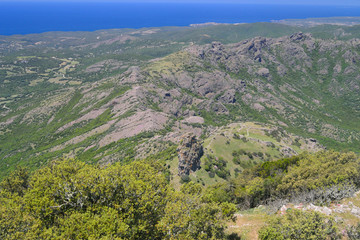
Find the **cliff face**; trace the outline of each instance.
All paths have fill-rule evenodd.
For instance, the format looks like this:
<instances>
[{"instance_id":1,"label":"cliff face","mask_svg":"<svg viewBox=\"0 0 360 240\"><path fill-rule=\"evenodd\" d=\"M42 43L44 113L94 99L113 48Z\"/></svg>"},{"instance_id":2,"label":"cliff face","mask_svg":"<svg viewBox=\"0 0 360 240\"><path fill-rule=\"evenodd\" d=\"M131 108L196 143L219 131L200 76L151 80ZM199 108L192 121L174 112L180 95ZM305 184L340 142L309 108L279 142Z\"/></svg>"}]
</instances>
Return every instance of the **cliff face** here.
<instances>
[{"instance_id":1,"label":"cliff face","mask_svg":"<svg viewBox=\"0 0 360 240\"><path fill-rule=\"evenodd\" d=\"M203 147L201 143L197 140L195 135L191 133L190 133L183 135L181 138L181 142L178 148L177 149L179 161L178 170L178 176L189 175L191 171L192 173L200 168L200 158L202 157L203 153Z\"/></svg>"}]
</instances>

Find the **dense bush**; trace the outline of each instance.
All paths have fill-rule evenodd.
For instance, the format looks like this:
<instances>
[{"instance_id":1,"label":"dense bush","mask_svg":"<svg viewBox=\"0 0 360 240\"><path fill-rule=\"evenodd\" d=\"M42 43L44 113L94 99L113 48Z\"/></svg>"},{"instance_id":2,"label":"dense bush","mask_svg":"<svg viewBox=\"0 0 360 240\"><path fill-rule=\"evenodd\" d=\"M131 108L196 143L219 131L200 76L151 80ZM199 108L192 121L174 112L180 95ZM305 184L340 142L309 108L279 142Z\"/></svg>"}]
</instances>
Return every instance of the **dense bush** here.
<instances>
[{"instance_id":1,"label":"dense bush","mask_svg":"<svg viewBox=\"0 0 360 240\"><path fill-rule=\"evenodd\" d=\"M256 163L255 157L263 160L264 158L264 154L261 152L256 152L250 153L252 152L246 152L245 150L241 149L240 150L232 152L233 160L232 160L234 164L239 165L243 168L245 169L253 167ZM248 157L243 157L244 155Z\"/></svg>"},{"instance_id":2,"label":"dense bush","mask_svg":"<svg viewBox=\"0 0 360 240\"><path fill-rule=\"evenodd\" d=\"M215 174L221 178L226 179L230 176L230 172L226 169L226 166L227 164L225 160L221 158L215 158L214 156L210 155L208 155L205 159L205 163L204 167L205 171L207 171L210 177L212 178L216 175Z\"/></svg>"},{"instance_id":3,"label":"dense bush","mask_svg":"<svg viewBox=\"0 0 360 240\"><path fill-rule=\"evenodd\" d=\"M356 240L360 239L360 223L359 223L355 226L350 226L347 230L347 235L350 240Z\"/></svg>"},{"instance_id":4,"label":"dense bush","mask_svg":"<svg viewBox=\"0 0 360 240\"><path fill-rule=\"evenodd\" d=\"M299 210L294 209L287 211L285 215L281 216L276 216L271 219L266 226L259 230L259 239L264 240L285 240L289 239L294 240L302 240L304 239L311 240L311 239L316 240L341 239L335 220L331 217L322 214L317 212L306 212Z\"/></svg>"},{"instance_id":5,"label":"dense bush","mask_svg":"<svg viewBox=\"0 0 360 240\"><path fill-rule=\"evenodd\" d=\"M201 187L193 183L185 184L180 192L173 191L161 170L162 166L142 161L134 162L124 166L117 164L103 168L72 160L60 160L51 163L30 176L24 170L20 169L2 182L0 192L0 239L201 239L224 238L225 222L231 219L235 210L234 204L207 202L202 201Z\"/></svg>"},{"instance_id":6,"label":"dense bush","mask_svg":"<svg viewBox=\"0 0 360 240\"><path fill-rule=\"evenodd\" d=\"M181 183L187 183L191 181L190 177L188 175L184 175L182 176L181 177Z\"/></svg>"}]
</instances>

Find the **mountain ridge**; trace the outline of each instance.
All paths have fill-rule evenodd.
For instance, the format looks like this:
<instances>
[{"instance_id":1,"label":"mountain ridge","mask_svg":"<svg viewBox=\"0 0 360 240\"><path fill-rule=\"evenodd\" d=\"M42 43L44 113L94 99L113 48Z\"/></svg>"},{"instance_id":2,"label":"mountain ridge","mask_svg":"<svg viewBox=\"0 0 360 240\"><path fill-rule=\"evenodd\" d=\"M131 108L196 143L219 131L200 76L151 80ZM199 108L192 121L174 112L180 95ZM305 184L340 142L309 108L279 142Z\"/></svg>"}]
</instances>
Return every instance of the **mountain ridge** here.
<instances>
[{"instance_id":1,"label":"mountain ridge","mask_svg":"<svg viewBox=\"0 0 360 240\"><path fill-rule=\"evenodd\" d=\"M136 145L145 146L149 140L162 151L170 140L175 145L181 135L190 131L205 139L216 128L236 122L256 121L282 127L293 134L306 138L314 138L329 148L358 150L360 130L357 124L359 116L357 91L359 87L359 39L333 40L318 38L309 33L300 32L277 38L257 37L233 43L210 42L212 43L173 42L171 33L164 41L164 47L173 46L165 56L157 56L159 50L163 54L161 44L150 58L139 59L137 51L145 49L141 44L173 32L178 36L178 28L165 28L165 30L121 30L111 30L112 34L121 35L103 40L94 38L97 34L110 34L104 31L89 33L98 44L73 43L69 48L60 45L52 50L45 46L41 48L44 56L23 55L37 49L30 46L3 54L2 66L4 79L1 86L12 86L24 95L5 95L1 100L1 171L8 172L17 164L29 165L35 170L49 159L64 156L76 156L82 159L92 158L92 161L111 162L124 158L126 162L150 150L137 149ZM282 31L284 25L270 24L237 25L234 29L244 29L268 26ZM211 26L196 29L196 31L215 31L225 27L222 31L227 31L229 26ZM69 49L80 49L66 57ZM73 57L83 51L85 58ZM55 56L55 52L62 53L64 57ZM131 38L124 35L131 31ZM88 62L92 57L96 61Z\"/></svg>"}]
</instances>

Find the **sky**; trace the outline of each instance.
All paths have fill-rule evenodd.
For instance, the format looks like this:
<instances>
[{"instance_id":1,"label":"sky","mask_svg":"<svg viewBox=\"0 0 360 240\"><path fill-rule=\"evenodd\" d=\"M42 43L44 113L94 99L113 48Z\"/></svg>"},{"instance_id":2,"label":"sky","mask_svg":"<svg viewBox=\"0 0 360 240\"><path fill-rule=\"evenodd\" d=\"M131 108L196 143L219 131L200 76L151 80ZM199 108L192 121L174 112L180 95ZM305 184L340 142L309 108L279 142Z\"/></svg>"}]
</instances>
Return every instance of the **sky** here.
<instances>
[{"instance_id":1,"label":"sky","mask_svg":"<svg viewBox=\"0 0 360 240\"><path fill-rule=\"evenodd\" d=\"M0 0L0 2L16 2L14 1L21 2L106 2L150 2L161 2L172 3L170 2L176 3L180 2L189 3L225 3L223 2L231 3L235 3L258 4L280 4L303 5L331 5L352 6L350 5L356 6L360 6L360 0Z\"/></svg>"}]
</instances>

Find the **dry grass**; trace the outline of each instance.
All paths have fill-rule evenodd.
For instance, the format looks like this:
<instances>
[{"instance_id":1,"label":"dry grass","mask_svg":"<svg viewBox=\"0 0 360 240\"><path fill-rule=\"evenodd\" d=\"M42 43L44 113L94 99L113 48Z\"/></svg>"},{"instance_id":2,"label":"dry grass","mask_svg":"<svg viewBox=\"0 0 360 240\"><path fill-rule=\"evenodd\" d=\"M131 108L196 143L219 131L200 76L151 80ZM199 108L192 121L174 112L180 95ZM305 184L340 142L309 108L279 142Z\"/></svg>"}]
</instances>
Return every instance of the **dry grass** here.
<instances>
[{"instance_id":1,"label":"dry grass","mask_svg":"<svg viewBox=\"0 0 360 240\"><path fill-rule=\"evenodd\" d=\"M266 213L264 208L260 207L261 208L258 208L236 214L237 219L235 223L233 222L229 222L228 225L228 233L236 233L241 239L245 239L252 240L258 239L258 231L264 226L266 221L269 219L269 215Z\"/></svg>"},{"instance_id":2,"label":"dry grass","mask_svg":"<svg viewBox=\"0 0 360 240\"><path fill-rule=\"evenodd\" d=\"M356 216L350 212L346 211L348 212L340 213L334 213L334 216L342 218L343 222L343 224L341 224L345 227L347 225L355 225L359 223L360 223L360 218ZM360 207L360 193L358 192L354 197L343 199L340 203L340 204L349 205L353 205L357 207Z\"/></svg>"}]
</instances>

